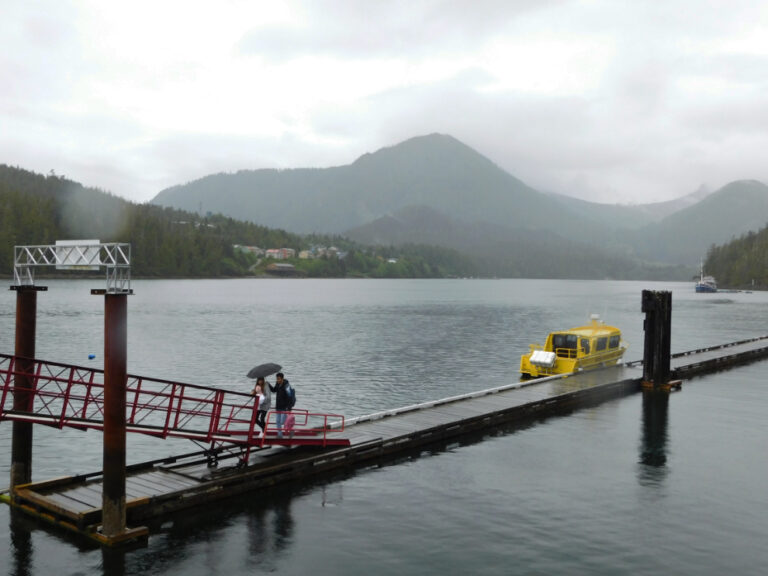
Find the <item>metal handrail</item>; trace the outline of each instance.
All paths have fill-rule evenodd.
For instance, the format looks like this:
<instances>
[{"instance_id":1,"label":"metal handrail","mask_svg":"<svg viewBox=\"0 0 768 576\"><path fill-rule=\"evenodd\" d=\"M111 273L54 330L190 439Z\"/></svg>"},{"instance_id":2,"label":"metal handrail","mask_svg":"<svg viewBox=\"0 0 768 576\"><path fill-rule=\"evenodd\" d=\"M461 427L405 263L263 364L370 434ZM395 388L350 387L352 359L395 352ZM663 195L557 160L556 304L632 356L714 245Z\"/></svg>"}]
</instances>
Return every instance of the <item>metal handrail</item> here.
<instances>
[{"instance_id":1,"label":"metal handrail","mask_svg":"<svg viewBox=\"0 0 768 576\"><path fill-rule=\"evenodd\" d=\"M198 442L227 443L249 448L275 443L275 439L267 435L259 436L256 424L258 401L252 394L171 381L128 375L126 379L126 430L164 438L172 437L185 438ZM104 374L102 370L25 358L23 362L18 362L19 357L0 354L0 420L15 420L56 426L103 430L104 408ZM298 410L292 413L303 417L294 433L300 437L310 434L322 437L322 447L328 444L327 434L344 430L343 416ZM13 394L25 395L29 403L21 409L13 406ZM328 424L341 422L341 428Z\"/></svg>"}]
</instances>

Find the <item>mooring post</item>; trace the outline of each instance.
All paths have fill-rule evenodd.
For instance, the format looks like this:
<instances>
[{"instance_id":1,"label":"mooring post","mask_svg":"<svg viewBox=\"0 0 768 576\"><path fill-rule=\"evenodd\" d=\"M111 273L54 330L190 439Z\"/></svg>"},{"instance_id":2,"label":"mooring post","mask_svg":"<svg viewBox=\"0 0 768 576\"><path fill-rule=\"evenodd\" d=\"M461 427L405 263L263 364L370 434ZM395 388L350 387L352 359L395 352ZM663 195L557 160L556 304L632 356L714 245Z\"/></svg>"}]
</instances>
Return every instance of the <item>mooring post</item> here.
<instances>
[{"instance_id":1,"label":"mooring post","mask_svg":"<svg viewBox=\"0 0 768 576\"><path fill-rule=\"evenodd\" d=\"M644 329L645 333L644 344L643 369L643 387L648 388L668 390L672 387L679 387L679 381L670 382L671 338L671 316L672 304L671 291L657 291L643 290L642 295L642 310L645 314Z\"/></svg>"},{"instance_id":2,"label":"mooring post","mask_svg":"<svg viewBox=\"0 0 768 576\"><path fill-rule=\"evenodd\" d=\"M102 535L109 538L124 534L126 527L126 390L127 366L127 294L106 293L105 298L105 343L104 366L104 422L103 457Z\"/></svg>"},{"instance_id":3,"label":"mooring post","mask_svg":"<svg viewBox=\"0 0 768 576\"><path fill-rule=\"evenodd\" d=\"M37 292L45 289L44 287L26 286L12 286L16 293L16 319L15 350L16 360L13 396L13 411L30 411L30 404L34 398L34 365L36 333ZM12 454L10 488L12 493L16 486L32 482L32 460L33 426L30 422L13 421L12 426Z\"/></svg>"}]
</instances>

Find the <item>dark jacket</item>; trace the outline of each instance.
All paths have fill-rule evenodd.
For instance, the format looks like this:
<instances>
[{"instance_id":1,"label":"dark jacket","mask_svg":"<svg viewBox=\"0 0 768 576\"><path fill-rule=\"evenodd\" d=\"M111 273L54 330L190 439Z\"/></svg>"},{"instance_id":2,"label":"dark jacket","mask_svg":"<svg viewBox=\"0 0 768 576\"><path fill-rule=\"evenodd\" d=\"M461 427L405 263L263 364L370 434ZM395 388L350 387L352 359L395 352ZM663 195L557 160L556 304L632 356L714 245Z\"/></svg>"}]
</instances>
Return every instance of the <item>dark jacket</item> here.
<instances>
[{"instance_id":1,"label":"dark jacket","mask_svg":"<svg viewBox=\"0 0 768 576\"><path fill-rule=\"evenodd\" d=\"M279 411L287 411L291 409L288 389L290 385L288 379L283 379L282 384L269 385L270 390L275 393L275 409Z\"/></svg>"}]
</instances>

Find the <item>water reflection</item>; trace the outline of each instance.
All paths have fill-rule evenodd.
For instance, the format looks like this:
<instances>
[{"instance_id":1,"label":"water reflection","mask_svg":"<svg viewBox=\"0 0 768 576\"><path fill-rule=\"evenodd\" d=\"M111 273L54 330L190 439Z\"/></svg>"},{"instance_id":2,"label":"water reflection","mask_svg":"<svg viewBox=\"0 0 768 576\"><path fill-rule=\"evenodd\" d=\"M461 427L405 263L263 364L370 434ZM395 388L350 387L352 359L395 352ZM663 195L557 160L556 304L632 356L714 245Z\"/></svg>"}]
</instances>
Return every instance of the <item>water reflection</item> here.
<instances>
[{"instance_id":1,"label":"water reflection","mask_svg":"<svg viewBox=\"0 0 768 576\"><path fill-rule=\"evenodd\" d=\"M256 558L263 557L269 549L269 532L266 509L262 509L254 512L248 519L249 551L251 557Z\"/></svg>"},{"instance_id":2,"label":"water reflection","mask_svg":"<svg viewBox=\"0 0 768 576\"><path fill-rule=\"evenodd\" d=\"M294 524L294 519L291 512L291 495L284 494L280 495L270 496L270 505L254 507L249 513L247 524L248 536L249 554L256 564L264 565L276 554L287 549L293 540Z\"/></svg>"},{"instance_id":3,"label":"water reflection","mask_svg":"<svg viewBox=\"0 0 768 576\"><path fill-rule=\"evenodd\" d=\"M10 513L10 529L11 545L13 553L13 557L11 561L11 573L20 576L27 576L31 574L31 568L34 548L32 544L31 529L29 525L29 520L18 511L11 508Z\"/></svg>"},{"instance_id":4,"label":"water reflection","mask_svg":"<svg viewBox=\"0 0 768 576\"><path fill-rule=\"evenodd\" d=\"M102 547L102 560L103 574L111 576L124 576L126 572L125 570L126 550L120 547L114 548Z\"/></svg>"},{"instance_id":5,"label":"water reflection","mask_svg":"<svg viewBox=\"0 0 768 576\"><path fill-rule=\"evenodd\" d=\"M282 557L289 554L294 541L295 520L291 510L292 500L297 494L292 490L269 490L251 493L199 509L176 513L153 532L148 549L141 550L134 556L128 556L129 569L125 573L133 573L150 566L159 574L158 567L182 567L189 574L238 572L244 564L256 567L261 571L274 571ZM202 563L188 564L189 557L202 558ZM104 563L104 576L113 575ZM236 537L228 539L232 534L242 534L243 541Z\"/></svg>"},{"instance_id":6,"label":"water reflection","mask_svg":"<svg viewBox=\"0 0 768 576\"><path fill-rule=\"evenodd\" d=\"M639 478L641 483L658 482L664 479L667 474L666 464L667 458L667 438L669 393L663 391L643 390L642 425L642 439L640 449L640 463Z\"/></svg>"},{"instance_id":7,"label":"water reflection","mask_svg":"<svg viewBox=\"0 0 768 576\"><path fill-rule=\"evenodd\" d=\"M294 521L290 509L290 498L283 498L275 503L273 511L273 529L275 537L274 546L275 550L279 551L291 544L294 525Z\"/></svg>"}]
</instances>

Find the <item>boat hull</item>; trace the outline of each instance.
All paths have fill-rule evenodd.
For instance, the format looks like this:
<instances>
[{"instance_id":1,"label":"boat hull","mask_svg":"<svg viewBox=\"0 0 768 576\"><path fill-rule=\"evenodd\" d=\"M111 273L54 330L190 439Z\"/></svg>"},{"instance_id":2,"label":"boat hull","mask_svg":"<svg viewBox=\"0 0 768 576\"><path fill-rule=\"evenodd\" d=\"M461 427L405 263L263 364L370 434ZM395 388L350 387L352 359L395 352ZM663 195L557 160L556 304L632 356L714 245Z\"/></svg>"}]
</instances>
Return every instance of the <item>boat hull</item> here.
<instances>
[{"instance_id":1,"label":"boat hull","mask_svg":"<svg viewBox=\"0 0 768 576\"><path fill-rule=\"evenodd\" d=\"M523 356L521 360L521 375L525 378L536 378L561 374L567 374L580 371L616 365L623 356L626 348L621 348L620 350L614 351L604 354L595 354L588 357L576 359L571 359L557 358L552 367L543 366L532 364L528 355Z\"/></svg>"}]
</instances>

